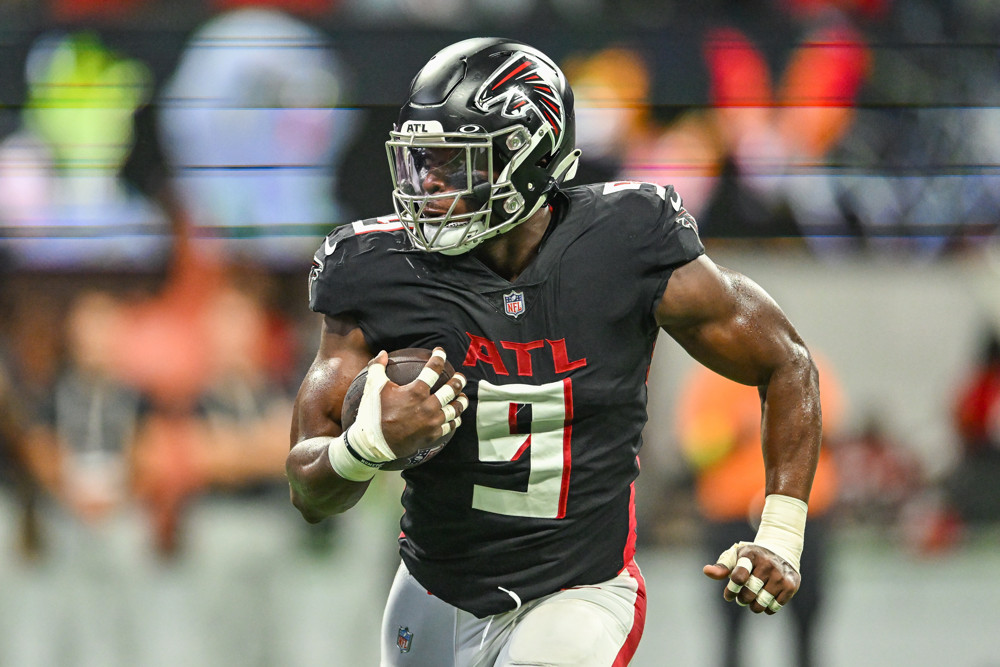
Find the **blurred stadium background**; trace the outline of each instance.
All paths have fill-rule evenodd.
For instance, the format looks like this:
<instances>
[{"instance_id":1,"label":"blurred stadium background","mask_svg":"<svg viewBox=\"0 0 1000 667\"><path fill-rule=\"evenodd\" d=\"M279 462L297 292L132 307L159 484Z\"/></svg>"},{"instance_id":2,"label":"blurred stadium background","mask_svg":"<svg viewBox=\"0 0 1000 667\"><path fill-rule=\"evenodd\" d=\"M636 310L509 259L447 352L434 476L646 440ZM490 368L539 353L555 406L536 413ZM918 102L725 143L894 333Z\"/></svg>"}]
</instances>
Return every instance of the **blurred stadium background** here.
<instances>
[{"instance_id":1,"label":"blurred stadium background","mask_svg":"<svg viewBox=\"0 0 1000 667\"><path fill-rule=\"evenodd\" d=\"M579 142L584 152L579 180L634 179L676 184L716 261L750 275L779 301L830 372L827 445L831 468L823 581L815 625L816 665L1000 665L993 643L1000 536L1000 343L1000 4L986 0L505 0L117 0L2 0L0 12L0 666L375 665L380 611L396 562L399 478L385 475L354 512L310 528L295 516L282 477L290 401L314 350L318 322L307 310L305 285L312 252L332 225L392 212L383 143L412 75L440 47L466 36L498 33L530 42L561 63L576 91ZM640 561L649 582L650 608L636 665L715 665L721 657L719 588L699 574L707 549L698 485L737 438L727 416L710 417L703 441L680 430L693 364L666 338L654 359L640 490ZM749 624L735 642L749 665L795 665L790 614Z\"/></svg>"}]
</instances>

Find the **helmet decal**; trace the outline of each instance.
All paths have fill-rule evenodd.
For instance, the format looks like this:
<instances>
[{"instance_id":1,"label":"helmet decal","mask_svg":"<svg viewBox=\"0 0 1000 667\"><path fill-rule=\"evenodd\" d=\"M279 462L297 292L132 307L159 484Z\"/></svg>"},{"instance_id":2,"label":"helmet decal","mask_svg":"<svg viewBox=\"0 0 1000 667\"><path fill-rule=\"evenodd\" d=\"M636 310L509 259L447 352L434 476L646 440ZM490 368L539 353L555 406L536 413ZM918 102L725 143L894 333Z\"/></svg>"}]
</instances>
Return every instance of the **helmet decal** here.
<instances>
[{"instance_id":1,"label":"helmet decal","mask_svg":"<svg viewBox=\"0 0 1000 667\"><path fill-rule=\"evenodd\" d=\"M550 78L554 68L535 56L522 52L516 52L483 83L475 98L475 106L485 113L494 105L502 103L501 115L508 118L523 118L529 110L534 112L539 119L548 124L553 134L553 151L561 142L565 120L565 107L556 87L558 82L547 80L546 75Z\"/></svg>"}]
</instances>

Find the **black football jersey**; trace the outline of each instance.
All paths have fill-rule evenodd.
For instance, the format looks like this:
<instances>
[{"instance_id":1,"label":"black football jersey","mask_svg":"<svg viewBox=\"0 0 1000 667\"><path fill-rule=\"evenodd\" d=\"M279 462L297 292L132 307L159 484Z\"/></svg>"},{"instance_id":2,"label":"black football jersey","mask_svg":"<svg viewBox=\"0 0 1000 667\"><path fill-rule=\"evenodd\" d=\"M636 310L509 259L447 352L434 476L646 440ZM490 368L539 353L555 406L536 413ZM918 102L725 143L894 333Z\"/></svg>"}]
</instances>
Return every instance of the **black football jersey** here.
<instances>
[{"instance_id":1,"label":"black football jersey","mask_svg":"<svg viewBox=\"0 0 1000 667\"><path fill-rule=\"evenodd\" d=\"M328 315L350 315L357 320L372 351L441 346L456 369L467 375L470 405L454 438L435 459L405 472L400 555L413 576L434 595L480 617L513 609L519 604L569 586L593 584L616 576L631 559L635 543L634 488L642 430L646 420L646 376L658 331L654 313L672 270L704 252L695 224L672 187L620 181L572 188L558 194L553 222L534 260L513 283L497 275L470 253L453 257L416 250L395 216L357 222L334 229L317 252L310 281L310 308Z\"/></svg>"}]
</instances>

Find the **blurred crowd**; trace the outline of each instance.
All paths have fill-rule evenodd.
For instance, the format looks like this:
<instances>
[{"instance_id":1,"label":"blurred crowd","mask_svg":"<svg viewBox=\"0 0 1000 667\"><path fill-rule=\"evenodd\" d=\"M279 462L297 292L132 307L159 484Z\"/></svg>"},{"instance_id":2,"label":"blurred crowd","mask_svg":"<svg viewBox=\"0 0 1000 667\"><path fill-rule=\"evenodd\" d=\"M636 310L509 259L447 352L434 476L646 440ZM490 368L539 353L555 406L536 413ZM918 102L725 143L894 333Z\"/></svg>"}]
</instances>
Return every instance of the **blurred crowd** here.
<instances>
[{"instance_id":1,"label":"blurred crowd","mask_svg":"<svg viewBox=\"0 0 1000 667\"><path fill-rule=\"evenodd\" d=\"M1000 76L993 39L1000 26L1000 7L973 0L716 0L691 8L677 1L529 0L499 3L470 0L298 0L291 2L216 0L101 2L56 0L49 3L3 3L0 13L9 29L0 39L6 53L0 111L0 251L17 267L147 269L165 262L172 215L161 198L164 182L182 202L197 234L282 271L292 270L315 236L333 222L389 211L382 145L412 71L404 63L421 61L445 42L484 31L512 33L552 54L563 65L576 91L582 179L626 178L675 183L698 218L705 238L791 239L819 256L859 250L924 256L974 251L997 238L1000 149L997 113Z\"/></svg>"},{"instance_id":2,"label":"blurred crowd","mask_svg":"<svg viewBox=\"0 0 1000 667\"><path fill-rule=\"evenodd\" d=\"M3 339L4 395L10 432L3 439L10 467L20 475L18 480L85 525L100 525L130 504L140 504L148 515L150 540L165 557L174 554L182 538L181 518L190 499L212 493L238 494L249 500L288 500L282 467L288 446L292 380L301 370L294 322L271 307L271 287L262 273L243 273L182 244L166 280L153 286L130 285L117 289L89 286L55 295L24 287L8 297L9 328ZM31 554L43 546L34 529L24 547Z\"/></svg>"},{"instance_id":3,"label":"blurred crowd","mask_svg":"<svg viewBox=\"0 0 1000 667\"><path fill-rule=\"evenodd\" d=\"M818 256L861 251L923 256L977 252L1000 239L1000 61L996 56L1000 5L972 0L715 0L703 3L591 0L299 0L282 2L56 0L0 3L3 84L0 90L0 489L16 519L16 553L39 564L63 549L104 551L120 521L144 536L146 547L165 562L186 558L191 513L219 511L229 522L241 512L275 511L292 526L283 466L294 394L318 325L306 308L305 280L312 251L331 225L391 211L383 144L415 64L460 33L501 32L530 41L558 58L576 92L579 143L584 152L578 180L630 179L676 184L710 244L737 237L789 243ZM944 475L931 475L891 425L892 415L842 402L834 367L824 374L828 441L816 489L814 535L846 526L874 528L921 552L959 545L967 526L1000 521L1000 345L992 328L954 405L955 465ZM698 536L715 549L758 513L763 494L745 461L759 461L759 403L754 390L692 377L673 440L688 466L667 495L681 500L649 520L644 540L669 542L670 526L696 517L705 522ZM302 545L324 544L330 529L301 526ZM238 540L222 548L227 564L240 560ZM72 547L53 537L55 524L75 535Z\"/></svg>"},{"instance_id":4,"label":"blurred crowd","mask_svg":"<svg viewBox=\"0 0 1000 667\"><path fill-rule=\"evenodd\" d=\"M0 663L24 665L136 665L159 659L170 664L209 664L225 656L236 664L281 664L279 639L298 635L282 630L278 580L293 558L326 558L336 533L336 522L310 527L291 508L284 471L294 390L307 362L299 354L309 346L299 337L316 335L315 319L299 317L280 305L291 296L264 272L230 264L188 240L179 228L169 270L157 280L83 280L75 286L30 285L14 277L4 295L4 329L0 339L0 535L0 581L9 594L0 611Z\"/></svg>"}]
</instances>

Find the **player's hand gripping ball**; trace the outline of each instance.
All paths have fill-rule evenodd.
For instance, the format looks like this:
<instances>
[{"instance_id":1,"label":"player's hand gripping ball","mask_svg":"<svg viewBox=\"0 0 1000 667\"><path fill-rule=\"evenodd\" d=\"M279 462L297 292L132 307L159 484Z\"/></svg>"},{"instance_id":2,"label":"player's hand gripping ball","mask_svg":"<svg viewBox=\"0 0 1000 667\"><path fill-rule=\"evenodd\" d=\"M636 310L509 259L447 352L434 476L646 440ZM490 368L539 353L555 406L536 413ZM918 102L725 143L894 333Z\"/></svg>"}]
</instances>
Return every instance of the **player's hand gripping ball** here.
<instances>
[{"instance_id":1,"label":"player's hand gripping ball","mask_svg":"<svg viewBox=\"0 0 1000 667\"><path fill-rule=\"evenodd\" d=\"M405 385L415 380L431 357L432 350L421 348L407 348L390 352L386 369L386 374L390 381L398 385ZM387 461L380 470L402 470L414 467L423 463L434 457L453 437L457 430L453 430L440 437L429 446L418 450L413 456ZM346 392L342 406L341 423L345 430L353 424L357 417L362 395L364 391L368 370L366 366L354 379ZM430 388L432 394L445 385L455 372L453 366L446 360L444 368L435 384Z\"/></svg>"}]
</instances>

